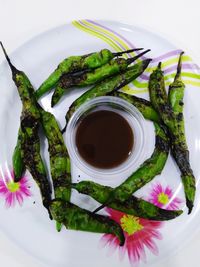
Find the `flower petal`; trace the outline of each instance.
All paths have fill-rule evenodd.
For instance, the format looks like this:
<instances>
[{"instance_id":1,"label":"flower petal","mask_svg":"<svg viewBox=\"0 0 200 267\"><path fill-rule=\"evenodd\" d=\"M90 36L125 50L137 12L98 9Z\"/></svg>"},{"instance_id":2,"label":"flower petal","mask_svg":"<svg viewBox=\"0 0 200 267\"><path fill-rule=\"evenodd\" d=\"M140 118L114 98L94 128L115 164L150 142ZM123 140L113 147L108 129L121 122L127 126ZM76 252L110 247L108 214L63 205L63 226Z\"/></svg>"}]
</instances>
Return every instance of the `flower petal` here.
<instances>
[{"instance_id":1,"label":"flower petal","mask_svg":"<svg viewBox=\"0 0 200 267\"><path fill-rule=\"evenodd\" d=\"M136 243L135 241L133 246L133 243L129 242L128 246L127 244L128 256L131 263L136 263L140 261L142 259L140 258L145 258L146 256L144 249L144 248L143 244L139 241L139 238Z\"/></svg>"},{"instance_id":2,"label":"flower petal","mask_svg":"<svg viewBox=\"0 0 200 267\"><path fill-rule=\"evenodd\" d=\"M120 246L119 249L119 259L121 262L124 258L126 254L126 248L127 250L126 245L126 240L124 246Z\"/></svg>"},{"instance_id":3,"label":"flower petal","mask_svg":"<svg viewBox=\"0 0 200 267\"><path fill-rule=\"evenodd\" d=\"M152 238L147 238L143 240L143 241L145 245L153 254L157 256L159 253L158 247L157 246L155 242L154 242Z\"/></svg>"},{"instance_id":4,"label":"flower petal","mask_svg":"<svg viewBox=\"0 0 200 267\"><path fill-rule=\"evenodd\" d=\"M159 194L163 192L163 189L160 183L157 183L155 186L155 191L153 191L158 193L156 194Z\"/></svg>"},{"instance_id":5,"label":"flower petal","mask_svg":"<svg viewBox=\"0 0 200 267\"><path fill-rule=\"evenodd\" d=\"M168 188L170 187L168 185L164 190L164 194L165 192L166 196L167 194L170 199L173 195L172 189Z\"/></svg>"},{"instance_id":6,"label":"flower petal","mask_svg":"<svg viewBox=\"0 0 200 267\"><path fill-rule=\"evenodd\" d=\"M30 189L24 186L21 186L20 191L23 195L28 196L28 197L32 195L31 191L29 190Z\"/></svg>"},{"instance_id":7,"label":"flower petal","mask_svg":"<svg viewBox=\"0 0 200 267\"><path fill-rule=\"evenodd\" d=\"M112 219L117 222L120 223L121 216L122 218L124 215L124 213L116 210L114 210L110 208L106 208L106 210Z\"/></svg>"},{"instance_id":8,"label":"flower petal","mask_svg":"<svg viewBox=\"0 0 200 267\"><path fill-rule=\"evenodd\" d=\"M20 206L23 204L23 197L21 193L20 192L16 192L16 198Z\"/></svg>"},{"instance_id":9,"label":"flower petal","mask_svg":"<svg viewBox=\"0 0 200 267\"><path fill-rule=\"evenodd\" d=\"M8 193L5 200L6 202L6 207L9 208L15 205L14 204L15 195L11 193Z\"/></svg>"},{"instance_id":10,"label":"flower petal","mask_svg":"<svg viewBox=\"0 0 200 267\"><path fill-rule=\"evenodd\" d=\"M118 249L119 245L119 242L117 237L113 236L113 237L114 238L110 239L109 248L107 252L107 256L112 256L116 249Z\"/></svg>"},{"instance_id":11,"label":"flower petal","mask_svg":"<svg viewBox=\"0 0 200 267\"><path fill-rule=\"evenodd\" d=\"M0 194L3 193L1 194L6 194L8 191L6 187L0 187Z\"/></svg>"},{"instance_id":12,"label":"flower petal","mask_svg":"<svg viewBox=\"0 0 200 267\"><path fill-rule=\"evenodd\" d=\"M105 234L101 237L100 242L102 247L105 247L111 243L113 238L113 235L109 234Z\"/></svg>"}]
</instances>

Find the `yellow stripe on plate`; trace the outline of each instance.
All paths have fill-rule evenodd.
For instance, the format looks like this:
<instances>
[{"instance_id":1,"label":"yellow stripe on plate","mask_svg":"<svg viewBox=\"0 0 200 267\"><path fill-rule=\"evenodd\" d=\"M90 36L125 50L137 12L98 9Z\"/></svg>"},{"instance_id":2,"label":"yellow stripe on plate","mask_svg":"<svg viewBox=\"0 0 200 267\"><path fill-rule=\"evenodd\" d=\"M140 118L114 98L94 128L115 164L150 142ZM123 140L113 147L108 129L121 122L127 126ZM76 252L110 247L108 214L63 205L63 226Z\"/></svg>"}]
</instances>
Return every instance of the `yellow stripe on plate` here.
<instances>
[{"instance_id":1,"label":"yellow stripe on plate","mask_svg":"<svg viewBox=\"0 0 200 267\"><path fill-rule=\"evenodd\" d=\"M111 40L100 33L99 33L88 28L84 26L78 22L77 21L73 21L72 24L79 29L88 33L98 38L99 38L108 44L116 51L122 51L122 49L118 46Z\"/></svg>"},{"instance_id":2,"label":"yellow stripe on plate","mask_svg":"<svg viewBox=\"0 0 200 267\"><path fill-rule=\"evenodd\" d=\"M104 34L112 39L113 39L117 42L122 46L124 50L128 50L131 49L130 46L119 37L110 31L100 26L98 26L92 23L85 20L82 20L83 23L91 27L95 30L95 29L103 34Z\"/></svg>"}]
</instances>

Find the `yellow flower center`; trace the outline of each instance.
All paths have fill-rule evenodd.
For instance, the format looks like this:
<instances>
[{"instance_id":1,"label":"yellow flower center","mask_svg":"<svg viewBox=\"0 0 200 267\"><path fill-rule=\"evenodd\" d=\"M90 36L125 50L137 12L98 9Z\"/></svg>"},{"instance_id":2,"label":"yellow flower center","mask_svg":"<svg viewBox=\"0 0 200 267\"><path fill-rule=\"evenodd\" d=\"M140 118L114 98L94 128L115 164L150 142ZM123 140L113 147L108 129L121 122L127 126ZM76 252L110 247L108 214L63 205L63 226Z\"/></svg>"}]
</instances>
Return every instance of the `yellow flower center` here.
<instances>
[{"instance_id":1,"label":"yellow flower center","mask_svg":"<svg viewBox=\"0 0 200 267\"><path fill-rule=\"evenodd\" d=\"M161 192L158 196L158 202L164 205L165 205L169 202L169 198L168 195L162 192L162 194Z\"/></svg>"},{"instance_id":2,"label":"yellow flower center","mask_svg":"<svg viewBox=\"0 0 200 267\"><path fill-rule=\"evenodd\" d=\"M124 231L128 233L128 235L131 235L138 231L139 231L144 228L143 227L139 222L139 218L131 215L124 215L120 220L121 226Z\"/></svg>"},{"instance_id":3,"label":"yellow flower center","mask_svg":"<svg viewBox=\"0 0 200 267\"><path fill-rule=\"evenodd\" d=\"M9 182L7 185L8 190L13 193L19 190L20 186L19 182L16 182L16 183L12 181L13 182Z\"/></svg>"}]
</instances>

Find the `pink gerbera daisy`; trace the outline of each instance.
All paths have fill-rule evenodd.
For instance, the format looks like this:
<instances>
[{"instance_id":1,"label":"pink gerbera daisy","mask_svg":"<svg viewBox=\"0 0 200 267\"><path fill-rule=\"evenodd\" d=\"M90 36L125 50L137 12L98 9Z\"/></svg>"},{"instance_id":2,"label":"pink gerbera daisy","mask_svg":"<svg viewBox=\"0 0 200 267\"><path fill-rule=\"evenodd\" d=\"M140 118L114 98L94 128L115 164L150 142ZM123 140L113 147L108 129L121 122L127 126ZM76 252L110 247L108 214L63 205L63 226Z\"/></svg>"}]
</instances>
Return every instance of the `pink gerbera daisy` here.
<instances>
[{"instance_id":1,"label":"pink gerbera daisy","mask_svg":"<svg viewBox=\"0 0 200 267\"><path fill-rule=\"evenodd\" d=\"M161 208L164 208L170 210L175 210L179 208L179 205L183 202L178 197L174 197L172 189L168 186L164 187L159 183L158 183L152 187L152 191L150 192L150 196L148 200L149 201L155 205Z\"/></svg>"},{"instance_id":2,"label":"pink gerbera daisy","mask_svg":"<svg viewBox=\"0 0 200 267\"><path fill-rule=\"evenodd\" d=\"M111 208L106 208L106 210L109 214L111 219L112 219L119 223L123 229L126 240L124 246L120 248L118 239L113 235L109 234L105 234L101 239L101 243L104 247L109 244L111 251L118 249L120 253L120 259L123 259L126 253L128 254L129 260L132 266L141 260L145 261L146 257L145 248L149 250L156 255L158 254L158 248L156 244L155 240L159 240L163 238L162 237L159 231L162 225L162 222L152 221L125 214L125 213L110 209Z\"/></svg>"},{"instance_id":3,"label":"pink gerbera daisy","mask_svg":"<svg viewBox=\"0 0 200 267\"><path fill-rule=\"evenodd\" d=\"M4 197L5 199L5 204L7 208L14 206L17 201L19 205L22 205L23 201L25 197L30 197L31 195L29 182L27 177L25 176L23 176L19 182L14 182L14 173L13 171L9 171L2 176L4 177L0 177L0 195Z\"/></svg>"}]
</instances>

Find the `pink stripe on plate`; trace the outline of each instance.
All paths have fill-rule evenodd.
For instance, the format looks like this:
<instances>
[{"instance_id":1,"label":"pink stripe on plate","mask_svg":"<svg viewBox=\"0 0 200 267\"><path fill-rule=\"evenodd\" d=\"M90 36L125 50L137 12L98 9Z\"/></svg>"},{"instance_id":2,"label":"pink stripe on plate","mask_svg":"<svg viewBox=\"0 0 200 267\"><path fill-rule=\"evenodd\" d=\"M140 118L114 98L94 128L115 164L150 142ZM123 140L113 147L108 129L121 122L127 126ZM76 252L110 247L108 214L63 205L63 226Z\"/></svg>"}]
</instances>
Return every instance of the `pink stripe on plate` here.
<instances>
[{"instance_id":1,"label":"pink stripe on plate","mask_svg":"<svg viewBox=\"0 0 200 267\"><path fill-rule=\"evenodd\" d=\"M141 80L143 80L148 81L149 79L150 74L143 74L145 73L141 74L139 78L141 78Z\"/></svg>"},{"instance_id":2,"label":"pink stripe on plate","mask_svg":"<svg viewBox=\"0 0 200 267\"><path fill-rule=\"evenodd\" d=\"M182 66L182 70L192 70L196 69L196 68L195 64L185 63L183 63ZM165 74L169 73L173 71L176 71L177 67L177 65L173 65L175 66L172 66L165 70L164 71Z\"/></svg>"},{"instance_id":3,"label":"pink stripe on plate","mask_svg":"<svg viewBox=\"0 0 200 267\"><path fill-rule=\"evenodd\" d=\"M111 39L115 44L116 42L118 46L121 46L119 47L123 50L122 51L126 49L117 41L113 38L107 35L108 34L102 34L108 37L110 38L108 39ZM94 29L90 26L86 24L84 24L84 22L80 20L79 19L79 23L84 26L86 27L90 27L89 28L96 31L100 33L100 31L96 29ZM85 20L88 21L89 23L89 20ZM129 56L130 58L130 53ZM95 24L94 22L93 24Z\"/></svg>"},{"instance_id":4,"label":"pink stripe on plate","mask_svg":"<svg viewBox=\"0 0 200 267\"><path fill-rule=\"evenodd\" d=\"M192 70L192 72L195 68L196 70L196 64L193 64L185 63L183 64L182 65L182 70L184 71L188 70ZM164 69L164 73L165 75L172 72L176 72L177 68L177 65L174 65L166 69ZM146 73L142 73L144 74L140 75L140 78L143 80L148 81L149 79L150 74Z\"/></svg>"},{"instance_id":5,"label":"pink stripe on plate","mask_svg":"<svg viewBox=\"0 0 200 267\"><path fill-rule=\"evenodd\" d=\"M153 63L161 61L165 59L167 59L173 56L179 55L182 51L183 50L177 49L179 50L174 50L166 53L158 57L153 59L152 62Z\"/></svg>"},{"instance_id":6,"label":"pink stripe on plate","mask_svg":"<svg viewBox=\"0 0 200 267\"><path fill-rule=\"evenodd\" d=\"M111 32L127 43L127 44L130 48L130 49L134 48L133 49L137 47L135 46L131 43L131 42L121 35L113 30L109 28L94 21L90 20L85 20L88 22L100 27L102 27L102 28ZM118 42L111 37L110 36L108 37L113 39L111 40L113 40L118 43ZM140 57L143 59L146 59L146 57L144 56ZM134 53L138 54L141 52L137 52L137 51ZM131 57L130 53L129 55L128 53L129 57ZM124 46L123 49L125 50Z\"/></svg>"}]
</instances>

